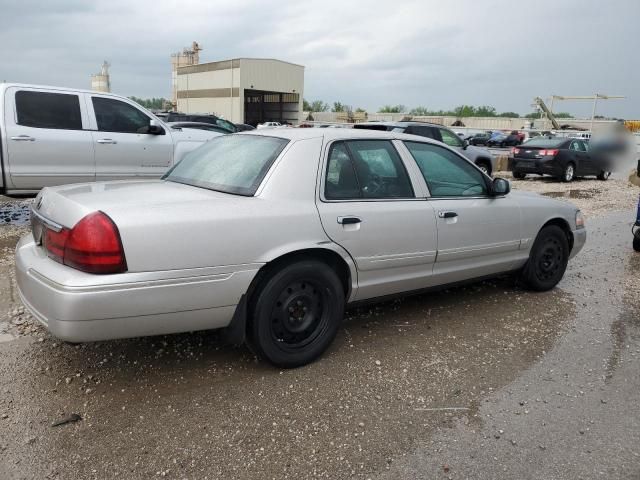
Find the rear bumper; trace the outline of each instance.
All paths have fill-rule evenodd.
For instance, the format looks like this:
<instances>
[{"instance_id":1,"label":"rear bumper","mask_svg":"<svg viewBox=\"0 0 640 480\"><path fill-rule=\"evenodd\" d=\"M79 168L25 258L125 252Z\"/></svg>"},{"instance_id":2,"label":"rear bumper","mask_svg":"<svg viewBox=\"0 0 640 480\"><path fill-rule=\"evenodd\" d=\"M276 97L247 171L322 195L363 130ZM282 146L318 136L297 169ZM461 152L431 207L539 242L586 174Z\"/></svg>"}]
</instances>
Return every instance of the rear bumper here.
<instances>
[{"instance_id":1,"label":"rear bumper","mask_svg":"<svg viewBox=\"0 0 640 480\"><path fill-rule=\"evenodd\" d=\"M253 265L141 273L129 273L114 275L92 275L77 271L49 259L28 234L19 241L16 250L16 276L19 295L25 306L53 335L66 341L81 342L164 334L225 327L230 323L239 300L246 291L259 266Z\"/></svg>"},{"instance_id":2,"label":"rear bumper","mask_svg":"<svg viewBox=\"0 0 640 480\"><path fill-rule=\"evenodd\" d=\"M553 160L537 159L523 159L516 157L512 157L512 172L522 173L543 174L558 176L562 175L563 171L562 166Z\"/></svg>"}]
</instances>

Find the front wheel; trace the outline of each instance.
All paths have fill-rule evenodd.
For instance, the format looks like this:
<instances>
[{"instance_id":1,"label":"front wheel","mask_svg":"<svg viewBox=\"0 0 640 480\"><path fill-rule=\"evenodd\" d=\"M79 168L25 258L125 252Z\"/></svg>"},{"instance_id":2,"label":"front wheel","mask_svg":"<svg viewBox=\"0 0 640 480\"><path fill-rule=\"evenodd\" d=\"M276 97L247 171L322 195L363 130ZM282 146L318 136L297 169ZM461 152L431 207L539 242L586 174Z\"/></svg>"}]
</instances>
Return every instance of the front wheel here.
<instances>
[{"instance_id":1,"label":"front wheel","mask_svg":"<svg viewBox=\"0 0 640 480\"><path fill-rule=\"evenodd\" d=\"M259 285L251 305L248 332L248 339L255 352L262 358L279 367L286 368L294 368L312 362L326 350L333 340L337 332L344 313L345 297L342 284L334 270L324 263L312 260L289 264L271 274Z\"/></svg>"},{"instance_id":2,"label":"front wheel","mask_svg":"<svg viewBox=\"0 0 640 480\"><path fill-rule=\"evenodd\" d=\"M535 241L530 253L529 259L522 271L520 277L523 283L530 289L536 291L546 291L552 289L562 279L568 263L569 253L569 246L567 238L563 230L559 227L555 225L550 225L541 229Z\"/></svg>"},{"instance_id":3,"label":"front wheel","mask_svg":"<svg viewBox=\"0 0 640 480\"><path fill-rule=\"evenodd\" d=\"M603 181L607 181L611 174L611 172L602 170L599 174L598 173L597 179Z\"/></svg>"},{"instance_id":4,"label":"front wheel","mask_svg":"<svg viewBox=\"0 0 640 480\"><path fill-rule=\"evenodd\" d=\"M484 173L489 176L491 176L491 168L489 163L485 161L478 161L476 164L480 170Z\"/></svg>"}]
</instances>

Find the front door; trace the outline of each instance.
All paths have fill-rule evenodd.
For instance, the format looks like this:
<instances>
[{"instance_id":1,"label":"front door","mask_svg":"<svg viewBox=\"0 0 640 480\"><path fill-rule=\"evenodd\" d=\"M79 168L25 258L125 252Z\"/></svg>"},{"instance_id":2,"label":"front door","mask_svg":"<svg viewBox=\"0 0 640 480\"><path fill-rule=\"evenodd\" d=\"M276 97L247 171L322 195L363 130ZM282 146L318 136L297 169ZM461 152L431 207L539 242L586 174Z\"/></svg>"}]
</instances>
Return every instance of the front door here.
<instances>
[{"instance_id":1,"label":"front door","mask_svg":"<svg viewBox=\"0 0 640 480\"><path fill-rule=\"evenodd\" d=\"M358 291L354 299L359 300L423 288L429 285L436 255L437 243L436 221L434 211L430 203L417 197L414 192L415 184L411 181L409 171L390 140L350 140L334 142L329 146L327 159L325 163L320 198L317 204L323 226L328 236L347 251L353 257L358 273Z\"/></svg>"},{"instance_id":2,"label":"front door","mask_svg":"<svg viewBox=\"0 0 640 480\"><path fill-rule=\"evenodd\" d=\"M169 131L159 135L146 133L151 117L133 105L121 100L106 96L91 95L88 102L89 112L93 112L94 125L93 138L96 162L96 181L115 180L125 178L157 178L164 174L170 165L173 154L173 142Z\"/></svg>"},{"instance_id":3,"label":"front door","mask_svg":"<svg viewBox=\"0 0 640 480\"><path fill-rule=\"evenodd\" d=\"M6 163L7 189L26 190L37 190L46 186L93 181L95 177L95 168L91 133L82 128L87 128L87 114L81 103L79 94L61 90L47 90L12 87L5 92L5 113L6 137L8 157Z\"/></svg>"},{"instance_id":4,"label":"front door","mask_svg":"<svg viewBox=\"0 0 640 480\"><path fill-rule=\"evenodd\" d=\"M414 142L404 142L416 162L425 179L431 195L429 202L437 214L438 248L434 271L434 280L440 284L450 283L497 273L510 270L521 255L519 251L521 238L520 225L521 219L520 208L516 201L508 196L496 197L489 195L488 178L468 161L445 147L433 144Z\"/></svg>"}]
</instances>

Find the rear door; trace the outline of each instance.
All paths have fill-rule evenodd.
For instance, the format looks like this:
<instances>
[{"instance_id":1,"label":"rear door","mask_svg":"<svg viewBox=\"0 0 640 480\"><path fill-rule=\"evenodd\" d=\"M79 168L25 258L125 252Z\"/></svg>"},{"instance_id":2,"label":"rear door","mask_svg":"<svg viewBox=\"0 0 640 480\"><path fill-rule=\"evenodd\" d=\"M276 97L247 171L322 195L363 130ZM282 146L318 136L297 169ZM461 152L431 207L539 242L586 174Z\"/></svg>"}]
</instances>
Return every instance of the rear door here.
<instances>
[{"instance_id":1,"label":"rear door","mask_svg":"<svg viewBox=\"0 0 640 480\"><path fill-rule=\"evenodd\" d=\"M405 141L405 145L415 160L427 184L430 194L429 202L437 215L438 245L437 257L434 267L434 280L441 284L455 282L510 270L521 255L521 219L520 208L516 201L508 196L494 197L489 195L489 179L466 159L446 148L435 144Z\"/></svg>"},{"instance_id":2,"label":"rear door","mask_svg":"<svg viewBox=\"0 0 640 480\"><path fill-rule=\"evenodd\" d=\"M61 90L18 87L11 87L5 91L5 101L6 149L7 153L5 177L8 189L23 190L38 190L43 187L71 183L93 181L95 177L95 170L92 139L88 127L87 113L81 100L81 94Z\"/></svg>"},{"instance_id":3,"label":"rear door","mask_svg":"<svg viewBox=\"0 0 640 480\"><path fill-rule=\"evenodd\" d=\"M437 248L437 237L435 215L432 206L422 198L424 189L417 195L421 180L415 164L406 166L392 140L349 140L333 142L326 147L319 198L317 205L323 226L328 236L347 251L355 261L358 273L358 291L355 299L359 300L418 289L429 285Z\"/></svg>"},{"instance_id":4,"label":"rear door","mask_svg":"<svg viewBox=\"0 0 640 480\"><path fill-rule=\"evenodd\" d=\"M92 137L95 150L96 180L114 180L135 177L155 178L164 174L171 163L173 155L173 141L170 133L163 128L163 133L159 135L146 133L152 118L132 103L112 97L95 94L87 94L86 100L92 123Z\"/></svg>"}]
</instances>

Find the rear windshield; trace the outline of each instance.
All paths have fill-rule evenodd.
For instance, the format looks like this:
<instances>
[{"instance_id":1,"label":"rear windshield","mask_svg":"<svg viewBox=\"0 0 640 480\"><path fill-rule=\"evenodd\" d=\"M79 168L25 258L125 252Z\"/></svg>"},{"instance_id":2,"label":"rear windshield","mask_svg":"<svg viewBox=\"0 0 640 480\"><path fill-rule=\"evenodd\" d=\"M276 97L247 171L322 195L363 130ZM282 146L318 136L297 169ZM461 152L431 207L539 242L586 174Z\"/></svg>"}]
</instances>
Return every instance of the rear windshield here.
<instances>
[{"instance_id":1,"label":"rear windshield","mask_svg":"<svg viewBox=\"0 0 640 480\"><path fill-rule=\"evenodd\" d=\"M288 140L276 137L252 135L230 135L221 136L211 140L188 154L162 178L171 181L238 195L253 196L273 162L286 146Z\"/></svg>"},{"instance_id":2,"label":"rear windshield","mask_svg":"<svg viewBox=\"0 0 640 480\"><path fill-rule=\"evenodd\" d=\"M535 138L531 139L523 144L524 145L532 147L541 147L545 148L552 147L558 147L567 140L564 138L554 138L550 139L546 138Z\"/></svg>"}]
</instances>

